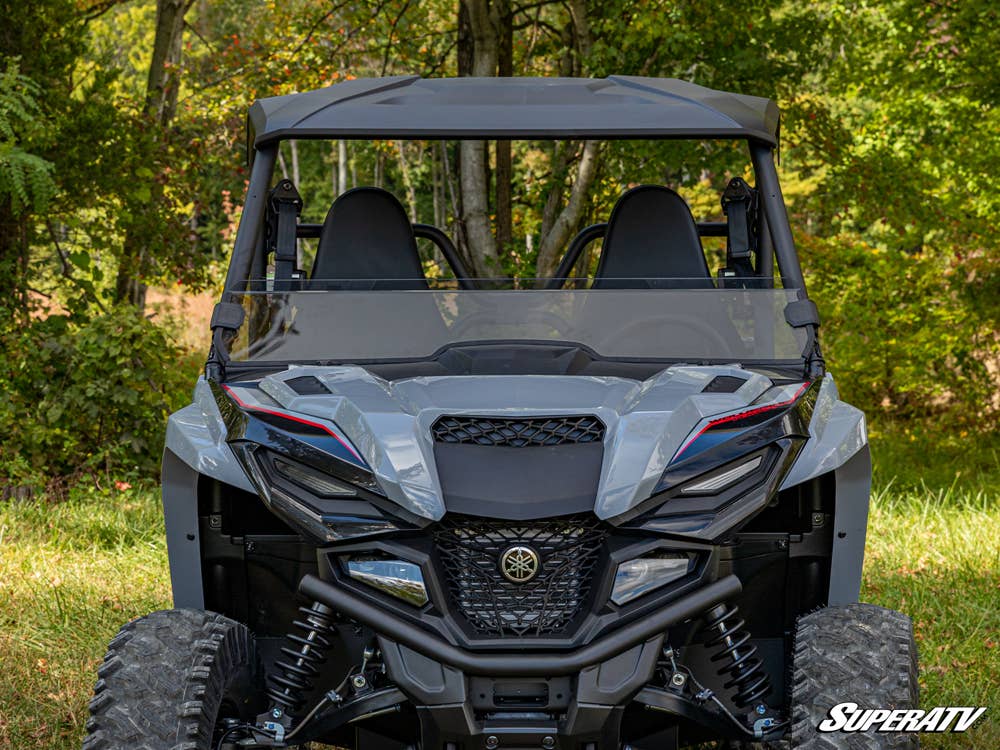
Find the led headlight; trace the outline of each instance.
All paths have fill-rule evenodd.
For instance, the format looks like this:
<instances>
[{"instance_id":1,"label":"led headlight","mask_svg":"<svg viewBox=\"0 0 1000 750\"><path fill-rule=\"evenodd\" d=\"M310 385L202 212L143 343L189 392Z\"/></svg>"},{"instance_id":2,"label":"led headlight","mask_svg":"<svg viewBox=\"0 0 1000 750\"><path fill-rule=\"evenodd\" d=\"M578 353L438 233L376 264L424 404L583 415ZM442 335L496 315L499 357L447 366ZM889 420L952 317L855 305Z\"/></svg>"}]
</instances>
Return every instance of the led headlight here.
<instances>
[{"instance_id":1,"label":"led headlight","mask_svg":"<svg viewBox=\"0 0 1000 750\"><path fill-rule=\"evenodd\" d=\"M338 512L334 509L329 512L320 511L304 500L293 496L278 488L271 487L269 492L270 504L273 509L294 525L323 542L332 542L396 531L399 527L391 521L381 518L374 518Z\"/></svg>"},{"instance_id":2,"label":"led headlight","mask_svg":"<svg viewBox=\"0 0 1000 750\"><path fill-rule=\"evenodd\" d=\"M278 473L294 483L310 491L319 497L348 497L357 495L357 490L348 484L300 463L290 461L277 457L273 457L273 466Z\"/></svg>"},{"instance_id":3,"label":"led headlight","mask_svg":"<svg viewBox=\"0 0 1000 750\"><path fill-rule=\"evenodd\" d=\"M428 602L427 592L420 568L417 564L403 560L386 558L375 555L353 555L341 559L348 576L382 592L418 607L422 606Z\"/></svg>"},{"instance_id":4,"label":"led headlight","mask_svg":"<svg viewBox=\"0 0 1000 750\"><path fill-rule=\"evenodd\" d=\"M357 488L341 478L332 476L313 467L259 447L238 443L232 447L248 471L251 479L261 497L270 508L294 527L321 542L333 542L395 531L401 528L397 523L384 517L372 506L360 498Z\"/></svg>"},{"instance_id":5,"label":"led headlight","mask_svg":"<svg viewBox=\"0 0 1000 750\"><path fill-rule=\"evenodd\" d=\"M693 557L683 553L658 553L654 556L642 557L620 563L616 572L611 597L613 603L620 606L663 586L680 579L693 570L695 562Z\"/></svg>"},{"instance_id":6,"label":"led headlight","mask_svg":"<svg viewBox=\"0 0 1000 750\"><path fill-rule=\"evenodd\" d=\"M684 486L681 490L681 494L709 494L717 492L735 483L755 471L762 464L763 456L757 455L749 460L722 471L717 471L694 483Z\"/></svg>"}]
</instances>

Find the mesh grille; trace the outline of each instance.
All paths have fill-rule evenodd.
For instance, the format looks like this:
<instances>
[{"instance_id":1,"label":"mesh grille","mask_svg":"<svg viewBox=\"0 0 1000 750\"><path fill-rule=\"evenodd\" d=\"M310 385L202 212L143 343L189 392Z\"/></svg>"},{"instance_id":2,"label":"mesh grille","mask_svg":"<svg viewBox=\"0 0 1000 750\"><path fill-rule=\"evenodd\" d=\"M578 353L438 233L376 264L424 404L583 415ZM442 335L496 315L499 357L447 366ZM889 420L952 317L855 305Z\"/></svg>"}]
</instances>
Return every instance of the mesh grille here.
<instances>
[{"instance_id":1,"label":"mesh grille","mask_svg":"<svg viewBox=\"0 0 1000 750\"><path fill-rule=\"evenodd\" d=\"M597 417L582 415L553 417L537 417L521 419L492 417L447 416L439 418L432 427L433 437L436 442L493 446L524 447L600 442L604 435L604 425Z\"/></svg>"},{"instance_id":2,"label":"mesh grille","mask_svg":"<svg viewBox=\"0 0 1000 750\"><path fill-rule=\"evenodd\" d=\"M606 533L596 516L583 515L529 522L496 521L459 517L445 518L434 534L452 602L478 634L495 636L560 634L588 604L595 570L600 558ZM538 574L525 583L512 583L500 572L500 557L513 546L527 546L537 553L541 562Z\"/></svg>"}]
</instances>

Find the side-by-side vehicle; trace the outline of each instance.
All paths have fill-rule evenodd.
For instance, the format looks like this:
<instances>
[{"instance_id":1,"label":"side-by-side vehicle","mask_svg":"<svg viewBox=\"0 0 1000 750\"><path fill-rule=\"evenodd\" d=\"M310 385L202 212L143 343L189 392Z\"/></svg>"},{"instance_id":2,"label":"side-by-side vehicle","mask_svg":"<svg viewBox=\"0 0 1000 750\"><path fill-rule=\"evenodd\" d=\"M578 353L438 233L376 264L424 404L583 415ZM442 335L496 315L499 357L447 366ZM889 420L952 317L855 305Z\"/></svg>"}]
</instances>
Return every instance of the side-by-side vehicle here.
<instances>
[{"instance_id":1,"label":"side-by-side vehicle","mask_svg":"<svg viewBox=\"0 0 1000 750\"><path fill-rule=\"evenodd\" d=\"M226 283L212 318L213 345L191 404L170 417L162 470L164 511L175 608L132 621L112 640L96 686L84 749L210 750L325 745L364 750L663 750L706 742L810 748L916 748L914 734L822 735L816 726L838 702L885 709L917 706L916 652L909 618L859 601L872 469L863 413L842 401L820 354L818 313L806 290L775 168L780 112L769 99L722 92L675 80L615 76L604 79L372 79L258 101L249 112L250 179ZM557 270L543 279L474 279L460 229L416 223L397 197L381 187L357 187L323 203L324 222L303 220L309 202L279 168L282 141L489 142L719 142L745 147L747 169L714 197L721 221L698 223L681 195L664 185L630 183L628 159L612 165L622 189L607 216L569 241ZM723 267L710 270L705 238L716 238ZM448 273L430 273L424 242ZM302 262L306 242L315 243L314 258ZM447 196L456 208L468 195Z\"/></svg>"}]
</instances>

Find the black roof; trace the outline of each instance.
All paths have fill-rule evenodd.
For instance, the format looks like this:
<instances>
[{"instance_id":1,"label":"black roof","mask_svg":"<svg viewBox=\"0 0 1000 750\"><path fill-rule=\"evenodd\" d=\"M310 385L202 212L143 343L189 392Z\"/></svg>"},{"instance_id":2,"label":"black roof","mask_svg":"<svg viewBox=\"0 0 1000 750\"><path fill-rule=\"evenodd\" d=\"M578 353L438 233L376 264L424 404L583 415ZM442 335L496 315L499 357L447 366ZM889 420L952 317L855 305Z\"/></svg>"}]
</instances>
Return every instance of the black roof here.
<instances>
[{"instance_id":1,"label":"black roof","mask_svg":"<svg viewBox=\"0 0 1000 750\"><path fill-rule=\"evenodd\" d=\"M777 145L780 110L770 99L718 91L675 79L613 76L603 79L559 78L454 78L424 79L416 75L346 81L324 89L258 100L249 111L249 124L256 147L288 138L696 138L750 139Z\"/></svg>"}]
</instances>

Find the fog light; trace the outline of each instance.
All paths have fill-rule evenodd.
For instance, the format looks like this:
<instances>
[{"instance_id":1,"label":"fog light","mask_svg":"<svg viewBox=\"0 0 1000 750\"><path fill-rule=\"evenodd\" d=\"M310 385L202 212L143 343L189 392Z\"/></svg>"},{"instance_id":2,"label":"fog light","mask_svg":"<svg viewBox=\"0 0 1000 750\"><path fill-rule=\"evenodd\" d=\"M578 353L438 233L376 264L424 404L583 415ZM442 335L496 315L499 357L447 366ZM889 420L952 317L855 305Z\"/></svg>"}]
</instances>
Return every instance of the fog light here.
<instances>
[{"instance_id":1,"label":"fog light","mask_svg":"<svg viewBox=\"0 0 1000 750\"><path fill-rule=\"evenodd\" d=\"M341 559L349 577L396 598L418 607L428 603L427 591L420 568L417 564L397 559L387 559L369 555L355 555Z\"/></svg>"},{"instance_id":2,"label":"fog light","mask_svg":"<svg viewBox=\"0 0 1000 750\"><path fill-rule=\"evenodd\" d=\"M680 579L693 570L694 560L691 556L681 553L661 553L654 556L633 559L619 564L616 573L611 598L612 602L620 606L665 585Z\"/></svg>"}]
</instances>

